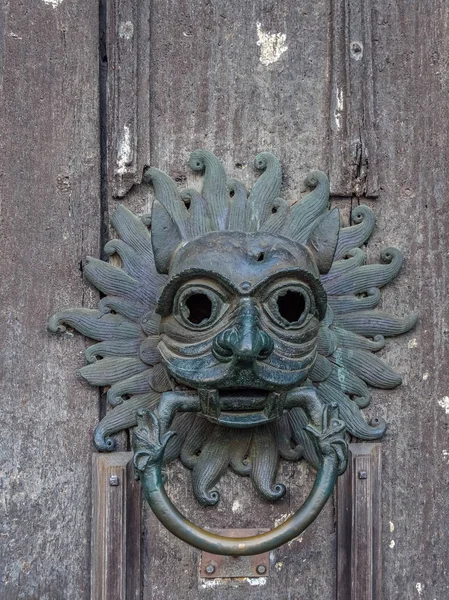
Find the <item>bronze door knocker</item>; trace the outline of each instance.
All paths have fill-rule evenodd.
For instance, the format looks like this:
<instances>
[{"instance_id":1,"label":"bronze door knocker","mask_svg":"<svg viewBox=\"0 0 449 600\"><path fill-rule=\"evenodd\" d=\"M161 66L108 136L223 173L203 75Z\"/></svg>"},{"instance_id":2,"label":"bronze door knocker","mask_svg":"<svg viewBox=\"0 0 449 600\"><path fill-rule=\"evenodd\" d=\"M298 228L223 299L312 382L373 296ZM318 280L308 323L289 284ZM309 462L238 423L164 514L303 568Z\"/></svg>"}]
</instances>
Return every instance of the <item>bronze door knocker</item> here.
<instances>
[{"instance_id":1,"label":"bronze door knocker","mask_svg":"<svg viewBox=\"0 0 449 600\"><path fill-rule=\"evenodd\" d=\"M239 181L227 178L222 165L210 151L196 150L188 162L193 171L204 172L202 193L193 189L179 190L172 179L157 169L145 168L142 183L151 183L156 194L151 214L138 217L120 205L110 219L120 238L106 243L105 252L120 256L122 267L90 258L83 273L103 295L97 310L64 308L50 319L49 330L62 333L69 326L97 342L86 350L87 365L80 372L91 385L108 386L107 397L112 408L98 425L93 438L99 451L114 450L113 433L133 427L134 466L146 499L159 520L173 533L191 545L211 553L237 556L267 552L299 535L318 516L346 465L348 434L363 440L380 439L387 427L381 418L368 424L360 411L370 403L370 387L395 388L402 378L375 354L385 346L385 338L406 332L416 324L417 316L399 317L377 310L382 287L394 279L402 266L402 253L394 247L381 252L381 264L365 264L366 254L360 247L369 239L375 225L374 213L366 206L357 206L352 213L353 226L341 227L338 209L329 210L329 186L326 174L314 170L305 181L312 191L291 205L280 197L282 178L281 164L270 152L257 155L255 165L262 173L249 194ZM318 470L315 483L304 505L289 519L271 531L250 538L229 538L213 534L189 522L173 505L165 492L162 468L177 457L192 471L193 490L200 504L215 505L220 497L214 487L229 467L242 476L250 477L257 491L268 501L283 497L286 486L275 481L279 458L298 462L302 457Z\"/></svg>"}]
</instances>

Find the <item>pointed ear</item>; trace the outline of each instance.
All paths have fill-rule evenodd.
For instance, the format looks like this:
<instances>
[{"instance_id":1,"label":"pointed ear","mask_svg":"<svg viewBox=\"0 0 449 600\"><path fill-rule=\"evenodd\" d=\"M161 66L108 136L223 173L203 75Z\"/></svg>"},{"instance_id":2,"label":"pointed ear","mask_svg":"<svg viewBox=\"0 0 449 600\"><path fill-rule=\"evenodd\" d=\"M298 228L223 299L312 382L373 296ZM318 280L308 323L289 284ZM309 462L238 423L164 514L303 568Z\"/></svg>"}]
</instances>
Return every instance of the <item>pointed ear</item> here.
<instances>
[{"instance_id":1,"label":"pointed ear","mask_svg":"<svg viewBox=\"0 0 449 600\"><path fill-rule=\"evenodd\" d=\"M151 237L155 263L158 273L167 275L173 254L182 242L182 238L179 230L177 226L170 216L168 212L159 201L154 200L152 208L151 219Z\"/></svg>"},{"instance_id":2,"label":"pointed ear","mask_svg":"<svg viewBox=\"0 0 449 600\"><path fill-rule=\"evenodd\" d=\"M311 252L319 270L320 274L326 274L331 268L338 241L340 226L339 209L335 208L325 215L315 226L310 233L307 243L307 247Z\"/></svg>"}]
</instances>

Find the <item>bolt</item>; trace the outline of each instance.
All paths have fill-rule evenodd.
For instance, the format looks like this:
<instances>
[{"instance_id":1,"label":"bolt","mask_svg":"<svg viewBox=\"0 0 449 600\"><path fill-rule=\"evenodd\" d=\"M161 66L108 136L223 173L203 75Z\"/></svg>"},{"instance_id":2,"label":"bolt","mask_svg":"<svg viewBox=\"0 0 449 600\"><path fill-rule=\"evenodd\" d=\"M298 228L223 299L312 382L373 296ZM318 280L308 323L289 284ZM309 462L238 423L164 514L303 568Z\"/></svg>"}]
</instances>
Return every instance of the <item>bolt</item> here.
<instances>
[{"instance_id":1,"label":"bolt","mask_svg":"<svg viewBox=\"0 0 449 600\"><path fill-rule=\"evenodd\" d=\"M210 575L214 573L215 571L215 566L211 564L209 564L205 569L206 573Z\"/></svg>"},{"instance_id":2,"label":"bolt","mask_svg":"<svg viewBox=\"0 0 449 600\"><path fill-rule=\"evenodd\" d=\"M109 479L110 486L118 486L120 482L119 479L120 478L116 475L111 475Z\"/></svg>"},{"instance_id":3,"label":"bolt","mask_svg":"<svg viewBox=\"0 0 449 600\"><path fill-rule=\"evenodd\" d=\"M359 471L358 475L359 479L367 479L367 472L365 471Z\"/></svg>"},{"instance_id":4,"label":"bolt","mask_svg":"<svg viewBox=\"0 0 449 600\"><path fill-rule=\"evenodd\" d=\"M262 575L266 573L267 569L265 565L258 565L256 569L257 573L260 575Z\"/></svg>"}]
</instances>

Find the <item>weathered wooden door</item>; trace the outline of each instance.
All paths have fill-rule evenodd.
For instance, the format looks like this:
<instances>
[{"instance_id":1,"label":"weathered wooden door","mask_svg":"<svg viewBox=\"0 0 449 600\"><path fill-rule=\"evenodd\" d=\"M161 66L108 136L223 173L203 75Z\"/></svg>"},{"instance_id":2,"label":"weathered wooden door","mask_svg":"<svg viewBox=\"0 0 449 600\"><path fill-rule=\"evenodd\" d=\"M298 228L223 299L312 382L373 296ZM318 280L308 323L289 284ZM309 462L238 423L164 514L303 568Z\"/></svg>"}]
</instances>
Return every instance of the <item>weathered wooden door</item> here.
<instances>
[{"instance_id":1,"label":"weathered wooden door","mask_svg":"<svg viewBox=\"0 0 449 600\"><path fill-rule=\"evenodd\" d=\"M381 589L383 599L445 600L449 594L447 521L449 473L447 339L449 333L446 266L449 234L446 201L448 182L449 5L442 0L418 2L375 0L187 1L111 0L3 0L1 14L2 167L1 172L2 278L2 342L1 531L1 597L7 599L86 599L90 597L91 475L92 433L105 401L76 375L86 343L80 336L51 337L46 331L47 317L61 306L95 306L96 294L81 278L86 255L99 256L108 235L108 215L119 201L142 215L152 201L147 187L139 185L144 164L155 165L188 186L191 176L185 165L189 152L199 147L209 148L223 160L228 171L249 184L255 179L251 160L261 150L272 150L281 159L285 173L284 198L294 200L310 167L329 172L333 199L349 221L352 208L363 201L375 210L378 225L366 251L372 262L386 245L402 248L406 260L399 279L384 292L383 308L401 315L419 310L421 318L415 331L389 344L383 355L404 378L402 389L374 392L370 412L385 418L390 425L382 444ZM142 599L337 599L336 505L330 501L320 517L301 537L273 552L269 577L238 581L199 578L199 552L172 537L144 507L143 514L141 572ZM200 508L192 496L187 472L177 464L170 467L168 490L184 512L207 527L272 527L302 503L314 477L307 467L284 462L280 473L289 490L286 498L272 505L257 498L248 481L228 474L221 484L222 503L215 509Z\"/></svg>"}]
</instances>

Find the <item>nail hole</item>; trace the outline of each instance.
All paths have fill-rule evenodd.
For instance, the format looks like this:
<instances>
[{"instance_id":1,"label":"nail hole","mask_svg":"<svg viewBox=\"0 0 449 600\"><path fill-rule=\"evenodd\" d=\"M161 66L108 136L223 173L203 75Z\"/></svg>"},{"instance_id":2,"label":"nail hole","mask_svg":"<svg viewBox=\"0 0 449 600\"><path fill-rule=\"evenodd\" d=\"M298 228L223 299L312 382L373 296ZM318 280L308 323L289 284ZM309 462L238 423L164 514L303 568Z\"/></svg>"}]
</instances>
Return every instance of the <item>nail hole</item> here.
<instances>
[{"instance_id":1,"label":"nail hole","mask_svg":"<svg viewBox=\"0 0 449 600\"><path fill-rule=\"evenodd\" d=\"M257 261L260 262L264 260L264 253L262 252L258 254Z\"/></svg>"}]
</instances>

